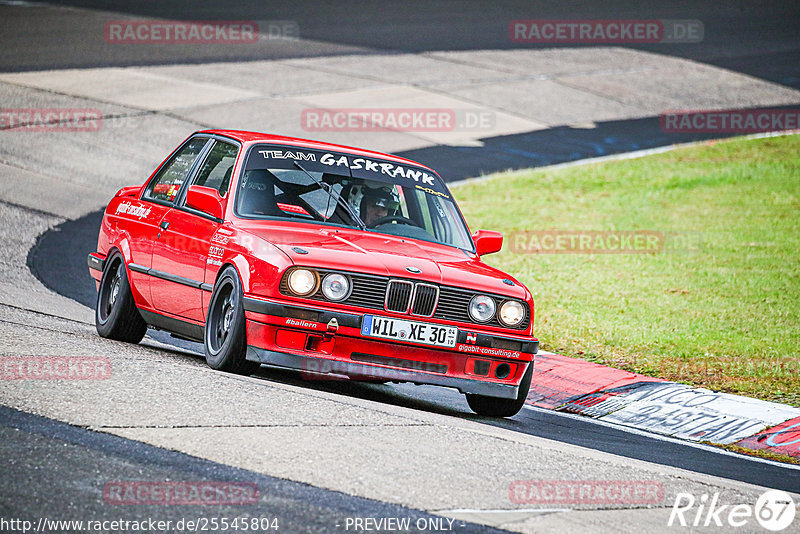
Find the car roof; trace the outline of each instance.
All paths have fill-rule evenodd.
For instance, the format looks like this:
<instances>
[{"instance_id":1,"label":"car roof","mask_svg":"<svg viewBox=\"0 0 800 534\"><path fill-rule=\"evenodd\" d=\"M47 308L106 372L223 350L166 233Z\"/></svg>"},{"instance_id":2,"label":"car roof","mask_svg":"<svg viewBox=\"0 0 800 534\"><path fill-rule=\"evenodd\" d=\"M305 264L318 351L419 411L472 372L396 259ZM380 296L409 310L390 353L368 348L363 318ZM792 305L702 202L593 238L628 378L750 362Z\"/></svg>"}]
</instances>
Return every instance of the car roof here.
<instances>
[{"instance_id":1,"label":"car roof","mask_svg":"<svg viewBox=\"0 0 800 534\"><path fill-rule=\"evenodd\" d=\"M196 133L212 134L224 136L246 144L259 143L273 143L312 149L345 152L356 155L377 158L398 163L409 164L429 170L435 173L433 169L412 160L393 155L370 150L312 140L256 132L237 130L204 130Z\"/></svg>"}]
</instances>

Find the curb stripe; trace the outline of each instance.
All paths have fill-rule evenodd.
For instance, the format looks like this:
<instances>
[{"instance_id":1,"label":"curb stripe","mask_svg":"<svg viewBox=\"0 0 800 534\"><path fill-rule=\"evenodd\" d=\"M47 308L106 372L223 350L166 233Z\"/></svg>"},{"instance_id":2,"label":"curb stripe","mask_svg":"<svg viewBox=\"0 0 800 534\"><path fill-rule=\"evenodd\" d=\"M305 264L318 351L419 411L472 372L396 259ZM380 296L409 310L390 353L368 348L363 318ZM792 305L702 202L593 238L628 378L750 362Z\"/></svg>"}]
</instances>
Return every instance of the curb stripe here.
<instances>
[{"instance_id":1,"label":"curb stripe","mask_svg":"<svg viewBox=\"0 0 800 534\"><path fill-rule=\"evenodd\" d=\"M756 450L764 450L775 453L789 455L800 459L800 417L798 417L784 422L771 428L766 431L747 438L735 444L736 445Z\"/></svg>"},{"instance_id":2,"label":"curb stripe","mask_svg":"<svg viewBox=\"0 0 800 534\"><path fill-rule=\"evenodd\" d=\"M684 440L720 444L734 444L755 450L763 449L800 458L800 409L788 405L708 390L613 368L582 360L545 352L536 356L532 384L526 403L531 406L590 417L603 421Z\"/></svg>"}]
</instances>

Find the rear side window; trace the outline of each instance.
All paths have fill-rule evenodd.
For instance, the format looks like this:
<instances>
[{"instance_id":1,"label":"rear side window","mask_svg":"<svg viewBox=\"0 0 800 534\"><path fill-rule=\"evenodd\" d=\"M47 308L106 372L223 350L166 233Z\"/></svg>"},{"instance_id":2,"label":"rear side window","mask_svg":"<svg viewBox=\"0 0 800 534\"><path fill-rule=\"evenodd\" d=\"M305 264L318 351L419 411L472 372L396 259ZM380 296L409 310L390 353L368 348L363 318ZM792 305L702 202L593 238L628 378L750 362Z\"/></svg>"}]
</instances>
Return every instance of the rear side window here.
<instances>
[{"instance_id":1,"label":"rear side window","mask_svg":"<svg viewBox=\"0 0 800 534\"><path fill-rule=\"evenodd\" d=\"M209 139L203 137L193 139L183 146L159 172L157 176L152 180L145 192L144 197L155 200L173 202L187 177L194 163Z\"/></svg>"},{"instance_id":2,"label":"rear side window","mask_svg":"<svg viewBox=\"0 0 800 534\"><path fill-rule=\"evenodd\" d=\"M194 184L208 187L216 189L223 198L226 195L230 184L231 176L238 152L238 147L232 144L220 141L215 141L213 148L209 151L207 156L201 167Z\"/></svg>"}]
</instances>

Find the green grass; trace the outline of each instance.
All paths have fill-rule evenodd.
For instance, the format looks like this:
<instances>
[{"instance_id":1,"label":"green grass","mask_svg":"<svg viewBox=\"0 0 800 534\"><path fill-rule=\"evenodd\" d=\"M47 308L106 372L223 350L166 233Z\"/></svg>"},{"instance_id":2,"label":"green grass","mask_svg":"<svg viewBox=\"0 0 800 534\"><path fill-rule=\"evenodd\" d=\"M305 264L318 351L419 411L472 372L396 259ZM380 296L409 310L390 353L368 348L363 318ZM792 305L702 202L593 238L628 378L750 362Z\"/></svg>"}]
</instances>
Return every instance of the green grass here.
<instances>
[{"instance_id":1,"label":"green grass","mask_svg":"<svg viewBox=\"0 0 800 534\"><path fill-rule=\"evenodd\" d=\"M536 306L535 331L543 349L662 378L800 406L800 135L759 139L714 142L641 158L565 168L501 173L492 179L456 187L454 193L472 229L483 228L502 231L507 238L502 251L483 260L518 277L533 293ZM512 253L510 240L513 232L549 230L654 231L672 237L663 251L645 254L562 254ZM683 238L694 239L683 248Z\"/></svg>"},{"instance_id":2,"label":"green grass","mask_svg":"<svg viewBox=\"0 0 800 534\"><path fill-rule=\"evenodd\" d=\"M772 452L764 449L751 449L731 444L726 444L726 445L707 442L702 442L705 444L711 446L715 446L729 451L774 461L793 464L800 465L800 459L784 454Z\"/></svg>"}]
</instances>

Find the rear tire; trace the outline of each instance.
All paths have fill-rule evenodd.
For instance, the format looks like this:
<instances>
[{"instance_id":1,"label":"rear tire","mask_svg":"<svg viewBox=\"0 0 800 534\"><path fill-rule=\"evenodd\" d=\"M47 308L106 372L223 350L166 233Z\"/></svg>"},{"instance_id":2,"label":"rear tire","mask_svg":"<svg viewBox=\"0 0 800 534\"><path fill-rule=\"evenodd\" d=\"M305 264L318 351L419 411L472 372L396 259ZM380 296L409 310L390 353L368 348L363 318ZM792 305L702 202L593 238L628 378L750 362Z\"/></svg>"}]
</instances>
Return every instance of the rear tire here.
<instances>
[{"instance_id":1,"label":"rear tire","mask_svg":"<svg viewBox=\"0 0 800 534\"><path fill-rule=\"evenodd\" d=\"M225 268L216 283L212 295L205 326L204 337L204 348L206 360L209 366L214 369L237 374L248 375L252 374L260 367L259 363L246 360L246 352L247 348L245 322L243 303L243 294L238 274L234 268L229 266Z\"/></svg>"},{"instance_id":2,"label":"rear tire","mask_svg":"<svg viewBox=\"0 0 800 534\"><path fill-rule=\"evenodd\" d=\"M510 399L471 394L466 394L466 399L469 406L476 414L489 417L510 417L515 415L520 411L524 404L530 389L534 362L530 362L529 366L520 384L517 399Z\"/></svg>"},{"instance_id":3,"label":"rear tire","mask_svg":"<svg viewBox=\"0 0 800 534\"><path fill-rule=\"evenodd\" d=\"M139 343L146 333L147 325L137 310L132 294L123 257L118 254L114 254L106 260L105 266L98 291L95 314L96 330L101 337L132 343Z\"/></svg>"}]
</instances>

